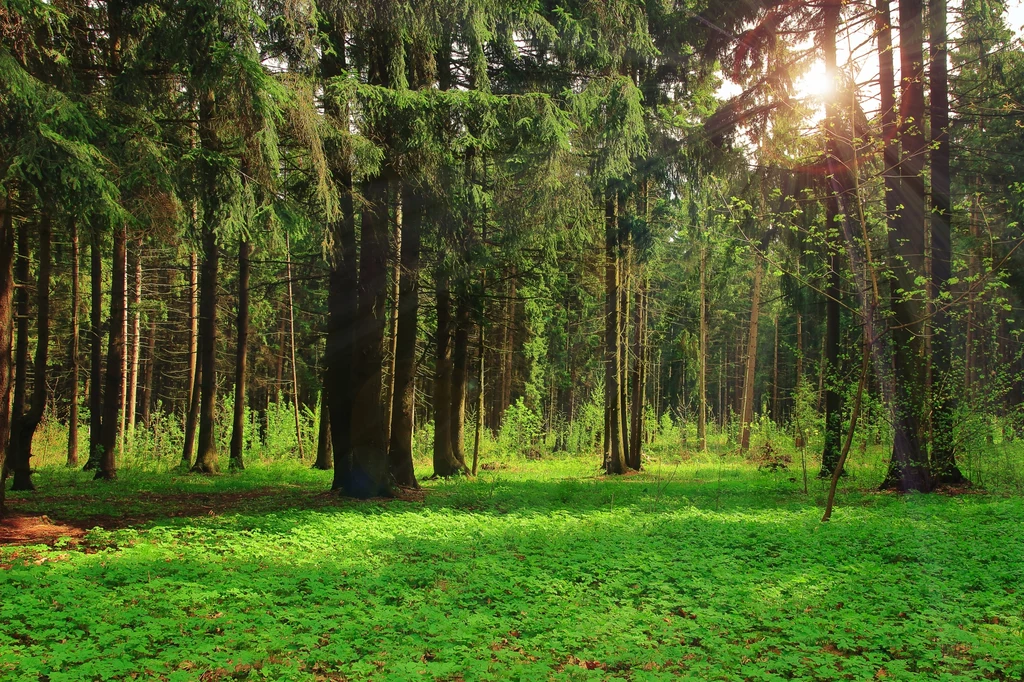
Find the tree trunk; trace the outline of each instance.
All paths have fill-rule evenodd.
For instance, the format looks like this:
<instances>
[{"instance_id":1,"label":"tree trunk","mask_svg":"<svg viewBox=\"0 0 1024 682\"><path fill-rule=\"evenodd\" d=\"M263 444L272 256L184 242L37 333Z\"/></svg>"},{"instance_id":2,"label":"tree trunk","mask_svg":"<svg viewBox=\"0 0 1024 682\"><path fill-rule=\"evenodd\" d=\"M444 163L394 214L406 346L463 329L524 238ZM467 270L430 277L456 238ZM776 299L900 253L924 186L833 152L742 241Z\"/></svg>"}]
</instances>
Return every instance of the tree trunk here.
<instances>
[{"instance_id":1,"label":"tree trunk","mask_svg":"<svg viewBox=\"0 0 1024 682\"><path fill-rule=\"evenodd\" d=\"M935 482L941 484L961 484L966 480L956 463L954 441L955 388L952 381L951 370L952 349L950 323L946 302L939 297L949 289L951 274L951 209L948 75L947 70L947 16L945 0L929 0L930 39L930 76L931 182L932 296L935 307L931 322L932 353L931 358L933 406L932 410L933 436L931 445L932 471Z\"/></svg>"},{"instance_id":2,"label":"tree trunk","mask_svg":"<svg viewBox=\"0 0 1024 682\"><path fill-rule=\"evenodd\" d=\"M474 440L473 456L471 474L476 477L478 471L478 466L484 422L484 413L485 403L484 399L485 375L485 327L482 318L479 328L479 346L477 376L478 389L477 394L477 409ZM481 292L485 291L485 277L481 274Z\"/></svg>"},{"instance_id":3,"label":"tree trunk","mask_svg":"<svg viewBox=\"0 0 1024 682\"><path fill-rule=\"evenodd\" d=\"M836 191L830 187L826 200L827 247L829 252L830 264L825 292L826 300L826 347L824 377L825 381L825 414L824 443L819 478L830 478L839 460L842 437L842 396L839 389L840 371L839 359L840 347L840 251L842 247L841 236L834 232L839 209L839 198ZM836 37L841 6L839 0L831 0L825 11L825 20L822 37L826 75L830 82L838 82L838 73L836 59ZM837 136L838 110L833 97L826 102L826 157L836 162L840 162Z\"/></svg>"},{"instance_id":4,"label":"tree trunk","mask_svg":"<svg viewBox=\"0 0 1024 682\"><path fill-rule=\"evenodd\" d=\"M706 287L706 275L707 259L706 248L702 243L700 247L699 262L699 318L698 401L697 432L700 451L707 452L707 375L708 318Z\"/></svg>"},{"instance_id":5,"label":"tree trunk","mask_svg":"<svg viewBox=\"0 0 1024 682\"><path fill-rule=\"evenodd\" d=\"M634 363L631 380L631 414L629 457L628 466L633 469L639 471L642 467L643 422L644 394L644 373L645 369L644 342L646 319L646 307L644 287L642 281L638 286L635 295L634 328L633 349Z\"/></svg>"},{"instance_id":6,"label":"tree trunk","mask_svg":"<svg viewBox=\"0 0 1024 682\"><path fill-rule=\"evenodd\" d=\"M403 206L401 197L397 197L395 209L394 234L392 254L392 259L389 326L386 380L383 406L384 410L385 448L390 460L390 443L393 417L396 380L397 348L398 327L399 323L398 315L400 303L401 275L401 247L403 224Z\"/></svg>"},{"instance_id":7,"label":"tree trunk","mask_svg":"<svg viewBox=\"0 0 1024 682\"><path fill-rule=\"evenodd\" d=\"M89 454L83 470L87 471L99 468L102 425L103 386L102 375L102 257L100 251L98 227L93 223L90 238L90 258L91 262L90 281L91 291L90 338L89 417Z\"/></svg>"},{"instance_id":8,"label":"tree trunk","mask_svg":"<svg viewBox=\"0 0 1024 682\"><path fill-rule=\"evenodd\" d=\"M123 325L124 351L121 356L121 392L117 436L117 451L124 452L126 427L128 382L128 361L130 346L129 329L128 300L128 242L126 237L124 265L124 297L123 306L124 310Z\"/></svg>"},{"instance_id":9,"label":"tree trunk","mask_svg":"<svg viewBox=\"0 0 1024 682\"><path fill-rule=\"evenodd\" d=\"M217 317L219 262L219 249L212 225L205 225L203 237L203 248L204 254L200 276L200 286L199 341L200 405L196 459L192 467L193 472L211 474L218 471L218 456L214 431L216 422L216 392L217 388L216 371Z\"/></svg>"},{"instance_id":10,"label":"tree trunk","mask_svg":"<svg viewBox=\"0 0 1024 682\"><path fill-rule=\"evenodd\" d=\"M127 413L126 420L129 430L133 432L136 421L138 385L141 339L141 305L143 268L142 267L142 242L141 238L136 241L136 253L134 259L134 288L132 302L133 309L131 331L131 342L127 388Z\"/></svg>"},{"instance_id":11,"label":"tree trunk","mask_svg":"<svg viewBox=\"0 0 1024 682\"><path fill-rule=\"evenodd\" d=\"M753 278L751 306L751 311L748 328L746 358L743 386L743 394L741 420L740 452L744 454L748 452L750 444L750 426L753 414L753 404L755 396L754 388L759 328L759 310L761 289L764 266L763 257L757 253Z\"/></svg>"},{"instance_id":12,"label":"tree trunk","mask_svg":"<svg viewBox=\"0 0 1024 682\"><path fill-rule=\"evenodd\" d=\"M434 405L434 433L433 456L434 476L451 477L460 470L460 463L455 457L452 444L453 422L453 369L451 336L453 325L451 311L451 299L448 274L439 269L435 276L436 286L436 314L437 320L435 373L433 401Z\"/></svg>"},{"instance_id":13,"label":"tree trunk","mask_svg":"<svg viewBox=\"0 0 1024 682\"><path fill-rule=\"evenodd\" d=\"M22 219L17 226L17 239L18 251L15 269L16 290L15 295L16 317L15 377L11 429L11 447L18 438L19 424L22 420L26 409L28 389L28 364L29 316L30 309L29 294L31 285L29 281L30 251L28 223ZM13 458L9 455L8 467L3 473L3 481L14 463Z\"/></svg>"},{"instance_id":14,"label":"tree trunk","mask_svg":"<svg viewBox=\"0 0 1024 682\"><path fill-rule=\"evenodd\" d=\"M71 388L69 417L68 424L68 442L67 467L77 467L78 463L79 390L80 358L80 320L79 316L80 300L80 279L79 275L80 247L77 218L70 218L71 244L72 249L71 258L72 262L71 283L72 294L71 309L71 337L69 353L70 357L70 384Z\"/></svg>"},{"instance_id":15,"label":"tree trunk","mask_svg":"<svg viewBox=\"0 0 1024 682\"><path fill-rule=\"evenodd\" d=\"M289 328L289 342L291 361L293 411L298 455L301 462L304 458L299 401L299 388L297 380L297 372L293 289L290 244L290 237L286 232L286 246L287 262L286 267L288 302Z\"/></svg>"},{"instance_id":16,"label":"tree trunk","mask_svg":"<svg viewBox=\"0 0 1024 682\"><path fill-rule=\"evenodd\" d=\"M608 441L605 466L608 474L621 474L626 472L625 450L621 423L621 392L619 386L621 371L620 331L619 256L617 215L618 209L616 192L610 189L606 191L605 208L605 302L606 308L605 331L606 432Z\"/></svg>"},{"instance_id":17,"label":"tree trunk","mask_svg":"<svg viewBox=\"0 0 1024 682\"><path fill-rule=\"evenodd\" d=\"M421 232L424 208L423 200L418 189L403 182L403 219L400 252L398 307L396 313L397 327L394 331L394 377L388 459L393 483L398 486L418 488L412 457L415 403L416 345L418 326L418 316Z\"/></svg>"},{"instance_id":18,"label":"tree trunk","mask_svg":"<svg viewBox=\"0 0 1024 682\"><path fill-rule=\"evenodd\" d=\"M153 382L155 370L156 358L157 324L155 313L150 320L147 347L147 360L145 366L140 404L140 418L147 429L151 426L151 413L153 405Z\"/></svg>"},{"instance_id":19,"label":"tree trunk","mask_svg":"<svg viewBox=\"0 0 1024 682\"><path fill-rule=\"evenodd\" d=\"M189 420L193 412L191 408L196 398L195 393L198 389L197 375L198 371L198 258L196 252L191 251L189 259L189 354L187 384L188 396L186 404L186 415L185 432L194 436L197 416L193 418L190 424ZM186 448L190 453L192 448L186 437ZM185 461L186 466L191 466L191 461Z\"/></svg>"},{"instance_id":20,"label":"tree trunk","mask_svg":"<svg viewBox=\"0 0 1024 682\"><path fill-rule=\"evenodd\" d=\"M187 471L191 468L194 456L196 435L199 418L202 371L197 363L192 379L192 384L189 388L189 401L186 407L186 422L182 458L180 466ZM200 345L197 338L196 352L197 358L199 353Z\"/></svg>"},{"instance_id":21,"label":"tree trunk","mask_svg":"<svg viewBox=\"0 0 1024 682\"><path fill-rule=\"evenodd\" d=\"M28 412L23 414L15 413L12 425L8 467L13 474L12 490L35 490L31 477L31 458L32 440L44 413L48 395L47 372L49 337L49 290L51 270L51 227L50 218L45 212L41 218L39 229L39 261L37 291L37 342L34 363L34 375L32 396Z\"/></svg>"},{"instance_id":22,"label":"tree trunk","mask_svg":"<svg viewBox=\"0 0 1024 682\"><path fill-rule=\"evenodd\" d=\"M327 403L327 396L326 392L321 392L321 399L318 431L317 452L313 468L320 470L331 470L333 467L333 454L330 424L330 413Z\"/></svg>"},{"instance_id":23,"label":"tree trunk","mask_svg":"<svg viewBox=\"0 0 1024 682\"><path fill-rule=\"evenodd\" d=\"M802 326L803 316L799 311L796 315L796 371L794 397L795 431L795 435L794 444L796 448L803 448L805 444L799 401L803 386L803 330Z\"/></svg>"},{"instance_id":24,"label":"tree trunk","mask_svg":"<svg viewBox=\"0 0 1024 682\"><path fill-rule=\"evenodd\" d=\"M126 255L127 237L125 224L115 228L113 241L110 308L106 373L98 466L95 479L112 480L116 478L116 465L115 454L120 423L119 413L123 402L124 388L123 364L125 355L126 291Z\"/></svg>"},{"instance_id":25,"label":"tree trunk","mask_svg":"<svg viewBox=\"0 0 1024 682\"><path fill-rule=\"evenodd\" d=\"M15 231L13 227L13 212L10 206L10 192L0 195L0 472L4 469L9 444L11 415L11 392L13 324L14 318L13 296L15 288L14 273L15 249ZM0 518L4 517L5 509L4 504L5 486L0 484Z\"/></svg>"},{"instance_id":26,"label":"tree trunk","mask_svg":"<svg viewBox=\"0 0 1024 682\"><path fill-rule=\"evenodd\" d=\"M899 0L901 74L900 135L902 150L900 161L900 210L895 227L889 234L890 250L894 256L892 290L895 396L894 442L889 468L882 487L903 490L929 491L932 483L921 441L921 426L924 413L924 366L922 354L925 315L923 302L909 293L916 290L916 278L924 274L924 223L925 219L923 169L923 159L926 149L923 133L924 107L923 82L923 0Z\"/></svg>"},{"instance_id":27,"label":"tree trunk","mask_svg":"<svg viewBox=\"0 0 1024 682\"><path fill-rule=\"evenodd\" d=\"M249 327L249 291L251 246L249 241L243 240L239 243L238 264L238 290L235 368L235 384L232 433L230 446L229 470L244 470L244 445L247 351Z\"/></svg>"},{"instance_id":28,"label":"tree trunk","mask_svg":"<svg viewBox=\"0 0 1024 682\"><path fill-rule=\"evenodd\" d=\"M465 452L465 427L466 393L469 365L469 336L472 323L472 317L468 295L461 291L456 298L456 313L453 332L454 340L452 356L452 405L450 417L451 421L452 454L462 470L467 470Z\"/></svg>"},{"instance_id":29,"label":"tree trunk","mask_svg":"<svg viewBox=\"0 0 1024 682\"><path fill-rule=\"evenodd\" d=\"M781 422L781 412L779 402L779 323L778 314L776 313L773 320L774 335L773 350L773 371L771 411L772 421L777 424Z\"/></svg>"}]
</instances>

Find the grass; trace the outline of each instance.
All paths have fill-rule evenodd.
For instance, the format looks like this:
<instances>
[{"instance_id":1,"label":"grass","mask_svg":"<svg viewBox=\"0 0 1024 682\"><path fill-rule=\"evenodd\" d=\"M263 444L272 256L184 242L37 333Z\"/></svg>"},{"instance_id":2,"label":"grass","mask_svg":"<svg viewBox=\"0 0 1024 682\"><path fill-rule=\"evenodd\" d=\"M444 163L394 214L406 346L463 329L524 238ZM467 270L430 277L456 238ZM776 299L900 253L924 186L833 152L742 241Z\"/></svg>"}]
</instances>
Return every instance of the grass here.
<instances>
[{"instance_id":1,"label":"grass","mask_svg":"<svg viewBox=\"0 0 1024 682\"><path fill-rule=\"evenodd\" d=\"M56 520L86 518L124 527L46 546L0 547L0 678L14 680L152 679L397 680L720 680L1015 679L1024 678L1024 582L1022 578L1024 501L994 494L896 496L863 490L877 472L866 464L845 481L832 523L820 525L823 484L812 478L809 495L803 495L799 464L770 475L734 458L716 457L651 464L645 473L614 479L598 476L593 459L506 460L475 479L431 483L423 500L348 502L324 494L330 475L288 463L253 466L244 473L207 477L125 471L115 484L96 484L83 473L46 466L36 475L41 493L12 496L16 513L44 513Z\"/></svg>"}]
</instances>

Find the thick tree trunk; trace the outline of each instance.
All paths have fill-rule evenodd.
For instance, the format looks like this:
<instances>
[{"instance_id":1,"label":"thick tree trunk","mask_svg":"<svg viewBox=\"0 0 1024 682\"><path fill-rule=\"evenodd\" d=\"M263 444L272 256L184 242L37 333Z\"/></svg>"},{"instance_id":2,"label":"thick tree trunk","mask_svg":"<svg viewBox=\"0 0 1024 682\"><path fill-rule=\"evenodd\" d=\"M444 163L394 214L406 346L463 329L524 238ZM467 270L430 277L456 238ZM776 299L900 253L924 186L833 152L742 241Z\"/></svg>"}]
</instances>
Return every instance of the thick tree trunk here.
<instances>
[{"instance_id":1,"label":"thick tree trunk","mask_svg":"<svg viewBox=\"0 0 1024 682\"><path fill-rule=\"evenodd\" d=\"M452 437L453 429L452 425L453 369L451 336L453 326L448 275L439 269L435 276L436 288L436 313L437 321L435 370L433 399L434 407L434 429L433 462L435 476L448 477L454 475L462 468L453 451Z\"/></svg>"},{"instance_id":2,"label":"thick tree trunk","mask_svg":"<svg viewBox=\"0 0 1024 682\"><path fill-rule=\"evenodd\" d=\"M475 428L473 455L471 471L472 476L477 476L482 434L484 423L484 413L485 403L484 399L485 375L485 327L482 319L479 328L479 347L477 373L477 382L478 386L477 397L477 410ZM486 283L485 276L481 275L481 292L486 291L485 287Z\"/></svg>"},{"instance_id":3,"label":"thick tree trunk","mask_svg":"<svg viewBox=\"0 0 1024 682\"><path fill-rule=\"evenodd\" d=\"M621 393L619 385L621 369L620 331L619 256L617 215L618 211L616 191L610 189L606 191L605 206L605 304L606 308L605 331L606 432L608 441L605 465L608 474L621 474L626 472L625 449L621 424Z\"/></svg>"},{"instance_id":4,"label":"thick tree trunk","mask_svg":"<svg viewBox=\"0 0 1024 682\"><path fill-rule=\"evenodd\" d=\"M139 369L141 341L141 305L143 269L142 264L142 240L138 239L136 243L136 252L134 256L134 287L132 303L131 345L130 349L126 404L127 410L126 422L129 430L134 430L136 421Z\"/></svg>"},{"instance_id":5,"label":"thick tree trunk","mask_svg":"<svg viewBox=\"0 0 1024 682\"><path fill-rule=\"evenodd\" d=\"M781 411L779 401L779 325L778 314L776 313L773 320L774 335L773 350L773 368L771 414L773 423L779 424L781 420Z\"/></svg>"},{"instance_id":6,"label":"thick tree trunk","mask_svg":"<svg viewBox=\"0 0 1024 682\"><path fill-rule=\"evenodd\" d=\"M796 372L794 395L795 433L794 444L796 448L804 448L804 437L803 426L801 420L801 407L798 401L802 392L803 386L803 364L804 360L803 355L803 330L802 326L803 318L802 313L798 312L796 315Z\"/></svg>"},{"instance_id":7,"label":"thick tree trunk","mask_svg":"<svg viewBox=\"0 0 1024 682\"><path fill-rule=\"evenodd\" d=\"M947 70L947 16L945 0L929 0L930 44L930 75L931 183L932 297L936 306L931 322L932 413L933 433L931 446L932 472L935 482L942 484L962 484L966 479L955 462L954 419L956 390L952 381L951 368L952 350L950 322L946 303L939 296L950 287L952 253L951 236L951 209L948 75Z\"/></svg>"},{"instance_id":8,"label":"thick tree trunk","mask_svg":"<svg viewBox=\"0 0 1024 682\"><path fill-rule=\"evenodd\" d=\"M15 287L14 272L15 250L15 233L9 193L0 194L0 472L5 467L10 435L11 403L12 350L14 313L13 298ZM0 485L0 519L4 516L5 485Z\"/></svg>"},{"instance_id":9,"label":"thick tree trunk","mask_svg":"<svg viewBox=\"0 0 1024 682\"><path fill-rule=\"evenodd\" d=\"M230 447L229 468L233 470L244 470L244 443L247 355L249 324L249 291L251 246L249 241L243 240L239 243L238 264L238 291L235 366L235 383L232 433Z\"/></svg>"},{"instance_id":10,"label":"thick tree trunk","mask_svg":"<svg viewBox=\"0 0 1024 682\"><path fill-rule=\"evenodd\" d=\"M71 287L72 291L71 310L71 336L69 352L70 360L70 404L68 426L68 440L67 467L78 467L79 402L80 348L80 319L79 315L80 301L80 246L77 219L71 218L70 223L72 258Z\"/></svg>"},{"instance_id":11,"label":"thick tree trunk","mask_svg":"<svg viewBox=\"0 0 1024 682\"><path fill-rule=\"evenodd\" d=\"M210 474L218 472L218 457L215 434L216 416L216 393L217 389L216 368L218 284L219 272L219 249L212 225L205 225L203 237L203 259L200 277L199 370L201 376L199 401L200 405L196 459L192 467L193 472Z\"/></svg>"},{"instance_id":12,"label":"thick tree trunk","mask_svg":"<svg viewBox=\"0 0 1024 682\"><path fill-rule=\"evenodd\" d=\"M7 477L15 466L25 466L18 461L19 453L15 452L15 448L20 448L20 433L24 418L28 397L29 292L31 285L29 281L30 249L28 223L24 219L17 225L17 258L14 268L16 287L14 296L16 313L16 345L14 351L14 391L10 431L10 451L7 457L6 466L0 473L0 485L5 485Z\"/></svg>"},{"instance_id":13,"label":"thick tree trunk","mask_svg":"<svg viewBox=\"0 0 1024 682\"><path fill-rule=\"evenodd\" d=\"M34 375L32 396L27 413L15 413L12 424L8 466L13 475L12 490L35 490L31 477L31 453L33 437L44 413L47 400L47 372L49 337L49 291L51 268L51 228L50 217L44 213L39 225L39 260L37 290L37 342L34 363Z\"/></svg>"},{"instance_id":14,"label":"thick tree trunk","mask_svg":"<svg viewBox=\"0 0 1024 682\"><path fill-rule=\"evenodd\" d=\"M109 480L116 479L116 465L115 454L120 423L119 413L123 402L124 386L123 364L125 352L126 293L125 289L126 251L127 242L126 227L121 225L114 229L113 241L110 308L106 372L98 466L95 478Z\"/></svg>"},{"instance_id":15,"label":"thick tree trunk","mask_svg":"<svg viewBox=\"0 0 1024 682\"><path fill-rule=\"evenodd\" d=\"M900 113L902 153L900 159L900 201L902 205L895 227L889 234L890 249L894 257L892 292L895 393L893 397L895 413L893 449L888 472L881 487L905 490L929 491L932 483L921 438L921 426L924 415L924 370L923 345L925 313L922 301L908 292L916 291L916 278L924 275L924 224L925 220L923 163L926 147L923 131L924 109L923 72L923 0L899 0L901 85Z\"/></svg>"},{"instance_id":16,"label":"thick tree trunk","mask_svg":"<svg viewBox=\"0 0 1024 682\"><path fill-rule=\"evenodd\" d=\"M286 254L287 260L286 269L288 302L289 342L291 361L293 411L298 455L300 461L304 459L304 454L301 425L299 398L299 388L297 378L296 348L294 314L294 304L290 244L290 238L286 233Z\"/></svg>"},{"instance_id":17,"label":"thick tree trunk","mask_svg":"<svg viewBox=\"0 0 1024 682\"><path fill-rule=\"evenodd\" d=\"M424 205L418 189L408 184L403 184L403 218L400 256L398 305L396 317L397 327L394 333L394 377L388 459L393 483L398 486L418 488L412 461L412 441L414 428L416 355L418 320L421 232Z\"/></svg>"},{"instance_id":18,"label":"thick tree trunk","mask_svg":"<svg viewBox=\"0 0 1024 682\"><path fill-rule=\"evenodd\" d=\"M84 470L88 471L99 468L100 452L100 443L102 432L103 377L102 368L102 257L100 251L98 227L93 224L90 239L90 258L91 264L90 277L91 297L90 328L89 432L89 451Z\"/></svg>"},{"instance_id":19,"label":"thick tree trunk","mask_svg":"<svg viewBox=\"0 0 1024 682\"><path fill-rule=\"evenodd\" d=\"M763 258L759 253L756 257L751 296L751 310L748 327L746 357L743 387L741 418L740 452L744 454L748 452L750 444L750 435L755 393L754 388L758 341L760 296L764 267Z\"/></svg>"},{"instance_id":20,"label":"thick tree trunk","mask_svg":"<svg viewBox=\"0 0 1024 682\"><path fill-rule=\"evenodd\" d=\"M472 316L468 297L463 291L456 298L456 313L453 333L454 341L452 354L451 423L452 454L462 470L467 470L465 452L465 428L466 398L469 368L469 337L472 324Z\"/></svg>"},{"instance_id":21,"label":"thick tree trunk","mask_svg":"<svg viewBox=\"0 0 1024 682\"><path fill-rule=\"evenodd\" d=\"M356 395L353 372L354 348L355 344L354 329L357 306L357 255L351 175L343 171L341 179L343 190L341 201L341 217L331 224L334 245L329 284L329 315L326 356L327 372L327 399L334 457L334 475L331 489L351 494L356 492L353 478L351 426Z\"/></svg>"},{"instance_id":22,"label":"thick tree trunk","mask_svg":"<svg viewBox=\"0 0 1024 682\"><path fill-rule=\"evenodd\" d=\"M633 349L634 363L631 374L630 429L629 434L630 438L628 466L633 469L639 471L642 467L643 421L643 411L645 403L644 388L645 357L644 352L645 319L646 314L645 291L642 282L638 286L635 294L634 313L634 328Z\"/></svg>"},{"instance_id":23,"label":"thick tree trunk","mask_svg":"<svg viewBox=\"0 0 1024 682\"><path fill-rule=\"evenodd\" d=\"M330 420L330 413L327 403L327 396L326 392L321 392L321 399L318 432L317 451L316 457L313 468L320 470L331 470L333 467L333 453L331 437Z\"/></svg>"}]
</instances>

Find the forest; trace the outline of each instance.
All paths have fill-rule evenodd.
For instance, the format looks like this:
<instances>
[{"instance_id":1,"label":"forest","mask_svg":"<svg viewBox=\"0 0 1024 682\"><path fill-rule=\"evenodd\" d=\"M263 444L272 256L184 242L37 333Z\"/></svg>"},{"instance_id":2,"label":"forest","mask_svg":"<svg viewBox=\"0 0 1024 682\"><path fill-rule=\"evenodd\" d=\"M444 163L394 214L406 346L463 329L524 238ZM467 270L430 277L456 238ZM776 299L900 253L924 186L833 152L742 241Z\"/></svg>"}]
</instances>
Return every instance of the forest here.
<instances>
[{"instance_id":1,"label":"forest","mask_svg":"<svg viewBox=\"0 0 1024 682\"><path fill-rule=\"evenodd\" d=\"M1024 680L1024 323L1024 5L1006 0L0 0L0 679L23 680L669 680Z\"/></svg>"}]
</instances>

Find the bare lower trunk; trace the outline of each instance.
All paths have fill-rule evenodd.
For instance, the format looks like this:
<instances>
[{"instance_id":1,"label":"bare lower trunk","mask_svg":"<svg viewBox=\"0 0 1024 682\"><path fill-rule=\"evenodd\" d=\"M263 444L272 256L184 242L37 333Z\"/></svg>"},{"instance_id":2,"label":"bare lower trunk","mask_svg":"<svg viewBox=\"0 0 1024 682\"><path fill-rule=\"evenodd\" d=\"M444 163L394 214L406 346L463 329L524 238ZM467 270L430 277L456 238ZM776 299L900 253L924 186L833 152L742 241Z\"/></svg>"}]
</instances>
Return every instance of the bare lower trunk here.
<instances>
[{"instance_id":1,"label":"bare lower trunk","mask_svg":"<svg viewBox=\"0 0 1024 682\"><path fill-rule=\"evenodd\" d=\"M194 401L195 393L198 389L198 383L196 379L198 370L198 256L193 250L189 257L189 350L187 384L186 420L185 429L186 433L195 433L195 421L189 426L188 419L192 413L191 406ZM187 447L191 452L191 446ZM190 466L190 462L186 463Z\"/></svg>"},{"instance_id":2,"label":"bare lower trunk","mask_svg":"<svg viewBox=\"0 0 1024 682\"><path fill-rule=\"evenodd\" d=\"M203 236L203 258L200 287L200 319L199 324L200 344L199 371L201 375L200 390L200 408L196 460L192 467L192 472L209 474L218 472L218 455L216 447L215 430L217 380L216 375L217 316L219 261L219 246L211 226L206 226Z\"/></svg>"},{"instance_id":3,"label":"bare lower trunk","mask_svg":"<svg viewBox=\"0 0 1024 682\"><path fill-rule=\"evenodd\" d=\"M762 256L757 254L752 287L751 311L748 328L746 358L743 386L741 421L740 452L744 453L748 452L750 444L750 431L753 414L754 390L759 324L759 307L764 265Z\"/></svg>"},{"instance_id":4,"label":"bare lower trunk","mask_svg":"<svg viewBox=\"0 0 1024 682\"><path fill-rule=\"evenodd\" d=\"M403 223L402 204L399 198L395 211L395 227L391 277L390 310L388 342L388 352L386 356L387 365L384 402L385 449L389 452L394 405L394 398L396 382L397 342L399 321L398 317L400 301L401 277L401 247Z\"/></svg>"},{"instance_id":5,"label":"bare lower trunk","mask_svg":"<svg viewBox=\"0 0 1024 682\"><path fill-rule=\"evenodd\" d=\"M156 360L157 322L155 313L150 321L147 346L147 358L145 366L140 404L140 419L148 429L151 425L151 413L153 406L153 384Z\"/></svg>"},{"instance_id":6,"label":"bare lower trunk","mask_svg":"<svg viewBox=\"0 0 1024 682\"><path fill-rule=\"evenodd\" d=\"M134 287L132 303L133 309L131 328L131 341L127 387L127 413L126 420L129 430L133 430L136 422L139 368L141 342L140 338L141 328L141 312L142 280L143 271L142 264L142 242L140 238L136 244L136 252L134 260Z\"/></svg>"},{"instance_id":7,"label":"bare lower trunk","mask_svg":"<svg viewBox=\"0 0 1024 682\"><path fill-rule=\"evenodd\" d=\"M102 260L99 244L98 228L93 224L90 242L90 259L91 263L90 280L91 293L90 334L89 420L89 454L84 470L94 470L99 467L100 453L100 441L102 433L103 380L102 365L103 358L102 347Z\"/></svg>"},{"instance_id":8,"label":"bare lower trunk","mask_svg":"<svg viewBox=\"0 0 1024 682\"><path fill-rule=\"evenodd\" d=\"M235 358L235 386L233 410L233 422L230 449L229 468L233 470L244 470L244 444L247 354L249 323L249 302L250 256L251 246L249 242L242 240L239 246L238 263L238 293L236 353Z\"/></svg>"},{"instance_id":9,"label":"bare lower trunk","mask_svg":"<svg viewBox=\"0 0 1024 682\"><path fill-rule=\"evenodd\" d=\"M701 244L700 251L699 273L700 283L699 331L698 366L698 402L697 433L700 451L707 451L707 370L707 349L708 339L707 318L706 275L707 255L705 246Z\"/></svg>"},{"instance_id":10,"label":"bare lower trunk","mask_svg":"<svg viewBox=\"0 0 1024 682\"><path fill-rule=\"evenodd\" d=\"M403 185L403 220L400 256L398 307L396 312L397 326L394 335L394 382L389 443L389 463L393 484L405 487L418 487L412 461L412 440L414 431L416 354L416 343L418 328L418 317L421 227L424 208L422 198L415 187Z\"/></svg>"},{"instance_id":11,"label":"bare lower trunk","mask_svg":"<svg viewBox=\"0 0 1024 682\"><path fill-rule=\"evenodd\" d=\"M4 469L10 434L11 404L11 375L14 310L13 303L14 288L15 234L9 194L0 194L0 471ZM0 485L0 519L4 516L5 509L4 504L5 486Z\"/></svg>"},{"instance_id":12,"label":"bare lower trunk","mask_svg":"<svg viewBox=\"0 0 1024 682\"><path fill-rule=\"evenodd\" d=\"M631 380L631 415L629 457L628 466L633 469L639 471L642 466L643 425L645 360L644 349L644 340L646 321L646 314L645 291L641 282L638 286L635 298L633 351L634 363Z\"/></svg>"},{"instance_id":13,"label":"bare lower trunk","mask_svg":"<svg viewBox=\"0 0 1024 682\"><path fill-rule=\"evenodd\" d=\"M461 293L457 298L456 313L454 324L454 342L452 356L451 415L451 442L452 454L461 469L466 469L465 440L466 387L468 374L469 340L470 327L472 323L469 302L465 294Z\"/></svg>"},{"instance_id":14,"label":"bare lower trunk","mask_svg":"<svg viewBox=\"0 0 1024 682\"><path fill-rule=\"evenodd\" d=\"M605 202L605 338L606 426L607 442L605 467L608 474L623 474L626 470L623 434L621 427L621 394L619 384L621 373L621 360L619 326L620 313L617 212L617 198L614 190L608 190Z\"/></svg>"},{"instance_id":15,"label":"bare lower trunk","mask_svg":"<svg viewBox=\"0 0 1024 682\"><path fill-rule=\"evenodd\" d=\"M331 470L333 467L333 455L330 424L330 413L327 403L327 394L322 391L320 410L318 432L317 453L313 468L320 470Z\"/></svg>"},{"instance_id":16,"label":"bare lower trunk","mask_svg":"<svg viewBox=\"0 0 1024 682\"><path fill-rule=\"evenodd\" d=\"M434 436L433 455L434 475L445 477L451 476L459 471L460 466L454 455L452 445L452 351L451 336L452 326L451 303L448 275L439 271L436 276L436 298L437 320L434 395Z\"/></svg>"},{"instance_id":17,"label":"bare lower trunk","mask_svg":"<svg viewBox=\"0 0 1024 682\"><path fill-rule=\"evenodd\" d=\"M199 418L201 386L201 368L197 365L189 391L190 398L186 408L186 422L184 434L184 441L182 454L181 467L187 470L191 468L194 456L196 435ZM197 343L197 356L199 347Z\"/></svg>"},{"instance_id":18,"label":"bare lower trunk","mask_svg":"<svg viewBox=\"0 0 1024 682\"><path fill-rule=\"evenodd\" d=\"M123 362L125 355L125 323L126 319L125 300L125 278L127 236L125 225L115 228L113 242L109 328L106 374L98 465L96 479L113 480L116 476L115 452L118 439L120 423L119 413L123 402L124 388Z\"/></svg>"},{"instance_id":19,"label":"bare lower trunk","mask_svg":"<svg viewBox=\"0 0 1024 682\"><path fill-rule=\"evenodd\" d=\"M71 284L72 292L71 311L70 376L70 383L71 389L70 402L67 462L67 467L77 467L78 463L79 391L80 359L80 321L79 317L80 299L80 279L79 274L80 246L77 220L73 217L70 221L72 255L72 263Z\"/></svg>"},{"instance_id":20,"label":"bare lower trunk","mask_svg":"<svg viewBox=\"0 0 1024 682\"><path fill-rule=\"evenodd\" d=\"M482 321L479 330L479 346L477 374L478 394L477 411L475 428L473 456L471 472L473 476L477 476L481 444L481 440L484 423L484 411L485 403L484 399L485 375L485 331ZM485 278L481 276L481 291L485 290Z\"/></svg>"},{"instance_id":21,"label":"bare lower trunk","mask_svg":"<svg viewBox=\"0 0 1024 682\"><path fill-rule=\"evenodd\" d=\"M290 239L286 233L287 261L287 284L289 315L289 329L292 383L292 398L298 456L300 460L304 459L299 400L299 390L297 378L296 348L294 318L294 305L290 245Z\"/></svg>"},{"instance_id":22,"label":"bare lower trunk","mask_svg":"<svg viewBox=\"0 0 1024 682\"><path fill-rule=\"evenodd\" d=\"M13 474L12 490L35 490L31 477L31 454L33 437L44 413L48 395L47 383L47 373L49 334L49 291L51 267L51 226L49 216L44 214L41 219L39 231L37 298L37 342L34 363L34 375L32 396L27 413L13 416L8 466Z\"/></svg>"}]
</instances>

